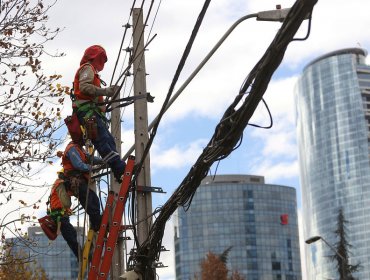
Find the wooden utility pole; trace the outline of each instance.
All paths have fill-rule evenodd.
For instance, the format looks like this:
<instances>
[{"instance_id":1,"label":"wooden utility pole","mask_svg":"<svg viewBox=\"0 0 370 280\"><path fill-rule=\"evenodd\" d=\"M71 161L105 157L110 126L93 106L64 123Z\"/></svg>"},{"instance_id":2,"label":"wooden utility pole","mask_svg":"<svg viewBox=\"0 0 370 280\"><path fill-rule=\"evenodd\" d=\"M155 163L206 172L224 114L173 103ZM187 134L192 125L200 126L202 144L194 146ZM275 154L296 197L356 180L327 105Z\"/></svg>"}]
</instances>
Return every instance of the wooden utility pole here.
<instances>
[{"instance_id":1,"label":"wooden utility pole","mask_svg":"<svg viewBox=\"0 0 370 280\"><path fill-rule=\"evenodd\" d=\"M150 165L150 156L148 154L144 162L143 167L138 175L136 184L138 189L136 193L137 203L137 229L139 246L147 239L152 222L151 216L152 210L152 200L150 191L144 189L151 186ZM134 95L139 96L147 94L146 85L146 76L144 52L144 36L143 13L142 9L138 8L133 8L133 26L134 30L133 39L134 56L140 54L140 56L136 58L133 64L134 69ZM145 148L148 142L148 123L147 102L147 98L141 98L135 101L134 106L135 150L135 157L137 162L141 160Z\"/></svg>"},{"instance_id":2,"label":"wooden utility pole","mask_svg":"<svg viewBox=\"0 0 370 280\"><path fill-rule=\"evenodd\" d=\"M114 249L114 254L112 259L111 274L111 279L119 279L119 277L124 271L124 244L123 239L119 237L117 242L117 246L115 250ZM120 117L121 113L121 108L115 108L111 114L111 133L115 140L116 147L120 157L121 157L121 121ZM121 185L116 180L112 172L110 176L111 185L111 189L117 194L119 193ZM120 98L120 95L115 98ZM113 208L112 211L113 214Z\"/></svg>"}]
</instances>

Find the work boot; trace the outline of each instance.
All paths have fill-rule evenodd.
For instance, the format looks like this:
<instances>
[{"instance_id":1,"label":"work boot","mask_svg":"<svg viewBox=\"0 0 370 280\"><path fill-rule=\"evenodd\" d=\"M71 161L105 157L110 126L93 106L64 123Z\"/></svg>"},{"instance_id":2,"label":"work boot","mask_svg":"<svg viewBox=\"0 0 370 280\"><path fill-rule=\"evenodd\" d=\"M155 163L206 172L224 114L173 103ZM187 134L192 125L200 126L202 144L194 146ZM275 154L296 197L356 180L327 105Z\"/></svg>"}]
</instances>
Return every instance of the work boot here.
<instances>
[{"instance_id":1,"label":"work boot","mask_svg":"<svg viewBox=\"0 0 370 280\"><path fill-rule=\"evenodd\" d=\"M116 180L117 181L120 183L122 182L121 177L124 173L126 165L126 163L120 160L113 161L113 159L109 164Z\"/></svg>"}]
</instances>

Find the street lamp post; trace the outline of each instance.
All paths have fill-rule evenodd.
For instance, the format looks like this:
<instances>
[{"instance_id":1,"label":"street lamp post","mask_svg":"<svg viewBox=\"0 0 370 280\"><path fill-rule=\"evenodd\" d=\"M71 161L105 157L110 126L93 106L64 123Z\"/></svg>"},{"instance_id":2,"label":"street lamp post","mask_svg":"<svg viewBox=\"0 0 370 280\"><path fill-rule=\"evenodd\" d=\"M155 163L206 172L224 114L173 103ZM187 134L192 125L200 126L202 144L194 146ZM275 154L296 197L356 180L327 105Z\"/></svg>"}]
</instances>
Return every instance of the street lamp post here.
<instances>
[{"instance_id":1,"label":"street lamp post","mask_svg":"<svg viewBox=\"0 0 370 280\"><path fill-rule=\"evenodd\" d=\"M183 84L171 98L168 103L166 107L164 112L168 110L168 109L193 79L208 61L226 39L237 26L242 22L248 19L252 18L256 18L257 21L262 21L283 22L290 10L290 8L286 8L282 9L278 8L274 10L263 11L256 13L246 15L237 20L226 32L202 61L198 66L187 79ZM135 149L134 144L127 152L123 158L125 161L128 157ZM148 131L150 131L158 120L158 116L148 125Z\"/></svg>"},{"instance_id":2,"label":"street lamp post","mask_svg":"<svg viewBox=\"0 0 370 280\"><path fill-rule=\"evenodd\" d=\"M306 244L310 244L315 242L319 240L322 240L334 253L342 259L342 261L341 268L343 277L345 277L345 273L344 266L345 258L329 243L321 236L313 236L305 241ZM345 280L345 278L343 279Z\"/></svg>"}]
</instances>

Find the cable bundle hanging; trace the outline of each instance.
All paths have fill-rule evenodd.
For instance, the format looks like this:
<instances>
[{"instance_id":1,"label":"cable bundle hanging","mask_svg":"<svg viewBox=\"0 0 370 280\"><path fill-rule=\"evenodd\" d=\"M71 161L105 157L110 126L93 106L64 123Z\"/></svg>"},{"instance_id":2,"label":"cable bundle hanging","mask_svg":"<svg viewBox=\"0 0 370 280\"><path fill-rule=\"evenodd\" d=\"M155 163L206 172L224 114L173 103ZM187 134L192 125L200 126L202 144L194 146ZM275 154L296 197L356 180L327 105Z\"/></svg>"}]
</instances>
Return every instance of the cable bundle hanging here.
<instances>
[{"instance_id":1,"label":"cable bundle hanging","mask_svg":"<svg viewBox=\"0 0 370 280\"><path fill-rule=\"evenodd\" d=\"M287 48L290 42L296 40L293 38L301 24L312 11L317 0L297 0L283 23L281 28L268 48L265 53L247 77L233 103L229 106L221 119L220 123L216 126L214 135L187 175L173 194L164 205L159 215L155 221L149 233L149 237L138 250L135 262L140 265L151 263L159 259L163 235L164 235L165 225L178 206L189 206L192 198L203 178L207 175L208 171L214 162L225 158L233 151L240 140L244 130L267 89L268 84L274 72L280 64ZM249 91L249 95L245 94ZM242 104L238 104L243 100ZM238 109L235 108L239 105Z\"/></svg>"}]
</instances>

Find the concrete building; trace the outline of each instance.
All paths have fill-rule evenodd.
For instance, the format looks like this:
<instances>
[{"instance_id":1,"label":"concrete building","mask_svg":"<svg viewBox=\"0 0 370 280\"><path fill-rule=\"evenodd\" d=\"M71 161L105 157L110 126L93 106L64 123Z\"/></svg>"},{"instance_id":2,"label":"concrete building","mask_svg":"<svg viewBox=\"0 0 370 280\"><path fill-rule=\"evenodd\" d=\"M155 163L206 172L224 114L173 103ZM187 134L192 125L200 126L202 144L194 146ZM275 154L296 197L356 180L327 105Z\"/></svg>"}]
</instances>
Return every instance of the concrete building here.
<instances>
[{"instance_id":1,"label":"concrete building","mask_svg":"<svg viewBox=\"0 0 370 280\"><path fill-rule=\"evenodd\" d=\"M334 233L339 208L343 208L345 218L349 221L348 228L348 241L353 247L350 262L354 264L360 262L362 266L361 271L353 275L358 279L370 279L370 166L369 162L370 124L370 67L365 63L366 51L358 48L350 48L329 53L318 58L305 67L295 89L299 156L301 175L303 220L305 225L304 235L306 239L317 235L323 237L332 246L337 240ZM318 241L306 248L309 279L338 279L338 274L333 262L327 257L336 253L324 242Z\"/></svg>"},{"instance_id":2,"label":"concrete building","mask_svg":"<svg viewBox=\"0 0 370 280\"><path fill-rule=\"evenodd\" d=\"M228 248L232 247L228 255L228 267L230 271L236 270L249 280L301 280L301 268L297 216L296 191L293 187L265 184L264 177L243 175L220 175L205 177L194 196L190 208L185 212L183 208L178 209L175 218L175 246L176 280L185 280L194 279L194 275L200 272L200 264L209 252L220 254Z\"/></svg>"}]
</instances>

